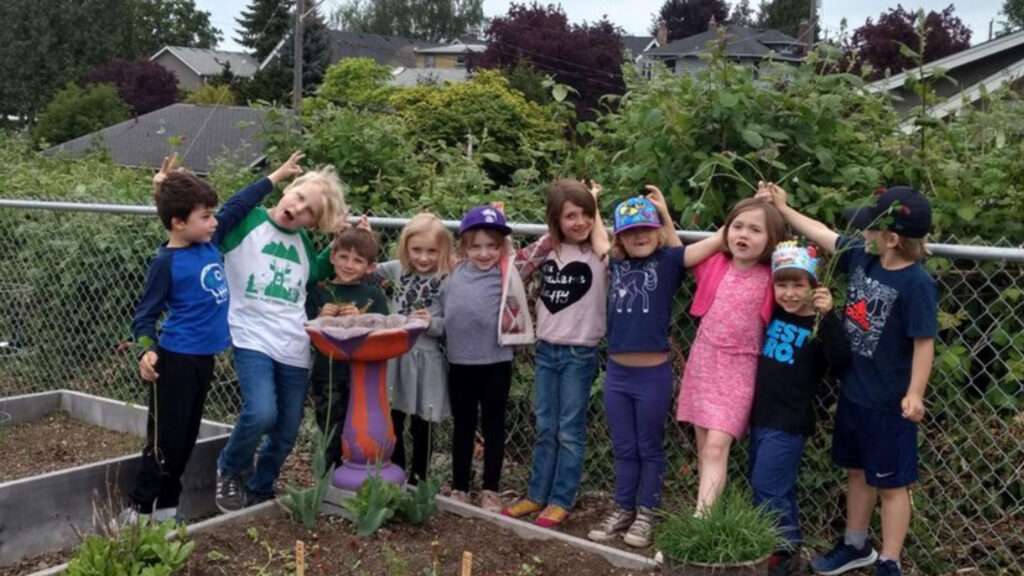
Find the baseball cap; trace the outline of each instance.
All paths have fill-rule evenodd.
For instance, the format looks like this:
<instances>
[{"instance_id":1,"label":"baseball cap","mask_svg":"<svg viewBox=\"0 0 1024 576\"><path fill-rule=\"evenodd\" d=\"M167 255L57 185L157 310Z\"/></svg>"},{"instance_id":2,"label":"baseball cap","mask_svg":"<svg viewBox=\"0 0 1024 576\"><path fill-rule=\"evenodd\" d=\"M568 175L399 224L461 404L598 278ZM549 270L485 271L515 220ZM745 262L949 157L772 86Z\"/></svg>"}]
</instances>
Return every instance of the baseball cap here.
<instances>
[{"instance_id":1,"label":"baseball cap","mask_svg":"<svg viewBox=\"0 0 1024 576\"><path fill-rule=\"evenodd\" d=\"M896 186L886 189L881 189L871 205L847 209L844 214L853 227L859 229L885 229L909 238L924 238L931 228L931 208L929 200L915 189L908 186Z\"/></svg>"},{"instance_id":2,"label":"baseball cap","mask_svg":"<svg viewBox=\"0 0 1024 576\"><path fill-rule=\"evenodd\" d=\"M469 209L464 215L460 223L459 232L461 234L474 229L491 229L496 230L505 235L511 234L512 230L507 224L504 214L495 208L489 205L481 205Z\"/></svg>"},{"instance_id":3,"label":"baseball cap","mask_svg":"<svg viewBox=\"0 0 1024 576\"><path fill-rule=\"evenodd\" d=\"M641 196L636 196L621 202L616 208L614 214L614 232L619 233L632 228L661 228L662 224L656 207L648 198Z\"/></svg>"}]
</instances>

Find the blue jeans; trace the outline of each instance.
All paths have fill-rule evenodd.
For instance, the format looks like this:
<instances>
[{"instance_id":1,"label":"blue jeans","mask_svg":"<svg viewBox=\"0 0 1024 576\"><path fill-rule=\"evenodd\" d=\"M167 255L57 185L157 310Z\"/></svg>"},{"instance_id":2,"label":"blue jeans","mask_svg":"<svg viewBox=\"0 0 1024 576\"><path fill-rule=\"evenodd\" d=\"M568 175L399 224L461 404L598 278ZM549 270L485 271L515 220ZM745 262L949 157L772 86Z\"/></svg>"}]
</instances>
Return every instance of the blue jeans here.
<instances>
[{"instance_id":1,"label":"blue jeans","mask_svg":"<svg viewBox=\"0 0 1024 576\"><path fill-rule=\"evenodd\" d=\"M794 548L798 547L802 544L796 488L802 453L806 439L804 436L767 428L754 427L750 431L750 474L755 506L765 504L777 514L777 524L784 539Z\"/></svg>"},{"instance_id":2,"label":"blue jeans","mask_svg":"<svg viewBox=\"0 0 1024 576\"><path fill-rule=\"evenodd\" d=\"M596 347L561 345L538 341L535 352L534 412L536 419L536 436L533 454L533 461L528 490L528 498L533 502L556 505L568 509L574 504L582 476L586 435L586 418L590 389L597 372L597 351Z\"/></svg>"},{"instance_id":3,"label":"blue jeans","mask_svg":"<svg viewBox=\"0 0 1024 576\"><path fill-rule=\"evenodd\" d=\"M262 352L234 347L234 361L243 399L241 412L226 445L219 456L218 467L222 474L243 475L252 468L254 454L259 446L255 471L248 479L247 488L250 493L260 496L272 496L274 483L285 460L293 448L302 419L309 378L309 369L282 364Z\"/></svg>"}]
</instances>

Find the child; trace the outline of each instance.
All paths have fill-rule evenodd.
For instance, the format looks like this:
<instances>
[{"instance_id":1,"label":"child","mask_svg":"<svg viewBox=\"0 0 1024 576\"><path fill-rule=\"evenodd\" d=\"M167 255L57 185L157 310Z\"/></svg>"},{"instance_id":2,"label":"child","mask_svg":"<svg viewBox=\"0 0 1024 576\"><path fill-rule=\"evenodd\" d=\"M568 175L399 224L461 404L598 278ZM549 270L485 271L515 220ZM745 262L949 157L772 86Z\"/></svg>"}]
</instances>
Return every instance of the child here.
<instances>
[{"instance_id":1,"label":"child","mask_svg":"<svg viewBox=\"0 0 1024 576\"><path fill-rule=\"evenodd\" d=\"M403 229L398 242L398 259L383 263L376 269L390 295L390 301L393 312L421 318L429 323L427 331L419 336L412 350L388 364L388 382L396 444L392 460L400 467L406 468L406 453L403 436L405 418L409 416L412 439L410 483L426 478L430 448L430 423L438 423L451 415L447 386L447 364L441 342L444 332L443 307L452 252L452 237L438 217L429 213L421 213L414 216Z\"/></svg>"},{"instance_id":2,"label":"child","mask_svg":"<svg viewBox=\"0 0 1024 576\"><path fill-rule=\"evenodd\" d=\"M876 576L900 576L899 558L912 515L908 486L917 480L917 425L925 414L923 399L934 357L934 339L937 333L937 285L919 262L925 255L925 239L931 224L931 204L916 189L896 186L883 191L872 205L852 213L851 225L864 231L864 241L839 234L788 206L785 191L774 185L764 187L758 195L772 199L792 227L829 252L838 252L838 269L849 274L844 326L852 348L851 363L843 375L835 423L832 452L835 463L848 471L846 532L830 552L811 561L814 571L832 576L874 563ZM880 557L866 538L876 498L881 495L883 544Z\"/></svg>"},{"instance_id":3,"label":"child","mask_svg":"<svg viewBox=\"0 0 1024 576\"><path fill-rule=\"evenodd\" d=\"M341 184L332 168L327 167L303 175L286 188L279 202L269 211L261 207L252 210L232 233L228 234L222 243L231 298L229 318L235 365L242 396L242 408L228 441L219 457L216 505L226 513L273 497L273 485L287 456L292 449L302 417L311 364L310 343L303 325L306 320L305 301L308 287L332 273L328 258L318 259L306 231L310 226L329 232L339 227L345 208ZM257 447L259 451L254 473L249 476L244 491L242 485L243 476L251 471Z\"/></svg>"},{"instance_id":4,"label":"child","mask_svg":"<svg viewBox=\"0 0 1024 576\"><path fill-rule=\"evenodd\" d=\"M519 254L527 262L519 269L525 278L539 268L540 296L537 305L537 335L534 398L536 433L531 474L526 498L502 511L506 515L517 518L543 510L536 521L537 525L549 528L559 525L567 518L576 498L583 471L587 410L591 387L598 368L597 346L606 333L607 282L607 253L611 244L597 209L597 196L601 186L594 184L589 190L584 183L573 180L556 180L549 187L547 197L548 234Z\"/></svg>"},{"instance_id":5,"label":"child","mask_svg":"<svg viewBox=\"0 0 1024 576\"><path fill-rule=\"evenodd\" d=\"M769 262L776 244L785 235L785 226L781 216L771 203L749 197L739 202L725 218L723 250L694 269L697 286L690 312L701 319L685 368L678 397L677 420L694 424L698 455L699 485L696 508L698 515L710 507L724 488L730 447L746 430L753 398L755 371L765 329L770 318L773 298Z\"/></svg>"},{"instance_id":6,"label":"child","mask_svg":"<svg viewBox=\"0 0 1024 576\"><path fill-rule=\"evenodd\" d=\"M628 199L616 208L614 224L615 239L610 263L611 284L608 308L608 359L604 392L604 403L611 435L615 463L616 509L587 535L594 541L608 541L625 530L624 542L636 548L650 545L655 510L658 506L666 463L664 448L665 420L669 413L673 384L672 367L669 358L669 326L674 295L682 282L684 267L694 266L717 250L721 242L720 232L684 249L676 233L661 191L648 185L649 196Z\"/></svg>"},{"instance_id":7,"label":"child","mask_svg":"<svg viewBox=\"0 0 1024 576\"><path fill-rule=\"evenodd\" d=\"M799 573L799 549L802 543L796 487L803 447L814 431L815 403L819 386L827 372L839 375L849 362L849 348L839 317L832 311L832 297L827 287L818 285L816 273L819 261L814 247L800 247L794 242L783 242L778 244L772 256L772 276L775 304L757 367L755 394L750 423L750 473L755 505L765 504L776 513L779 526L787 545L772 557L773 575L787 576Z\"/></svg>"},{"instance_id":8,"label":"child","mask_svg":"<svg viewBox=\"0 0 1024 576\"><path fill-rule=\"evenodd\" d=\"M278 169L232 196L216 214L217 195L207 183L194 175L174 170L175 157L166 158L153 180L158 216L168 232L169 240L160 247L148 270L145 287L132 323L133 338L145 349L139 360L140 375L146 381L155 383L149 390L149 418L147 422L147 440L135 485L130 494L131 509L124 515L127 522L149 514L157 522L175 517L182 487L180 480L195 444L214 367L214 357L230 344L228 329L228 290L225 284L223 261L218 245L273 188L276 183L300 173L301 154L295 153ZM164 309L168 314L158 334L156 324Z\"/></svg>"},{"instance_id":9,"label":"child","mask_svg":"<svg viewBox=\"0 0 1024 576\"><path fill-rule=\"evenodd\" d=\"M449 365L449 390L454 420L452 450L453 479L451 497L464 502L467 498L479 408L485 447L481 507L493 512L501 512L502 502L498 492L504 456L506 406L511 383L512 345L532 343L533 332L521 279L512 263L510 242L507 237L511 232L500 209L489 206L478 206L467 211L460 224L459 251L464 260L455 267L449 277L443 312Z\"/></svg>"},{"instance_id":10,"label":"child","mask_svg":"<svg viewBox=\"0 0 1024 576\"><path fill-rule=\"evenodd\" d=\"M368 280L373 272L379 248L373 233L362 228L349 228L337 234L331 246L330 259L334 272L332 280L319 282L310 287L306 305L307 317L354 315L367 312L388 315L386 297L377 285ZM332 361L315 348L311 380L316 420L321 432L332 432L325 447L328 466L342 464L341 439L349 397L350 376L348 364L342 361Z\"/></svg>"}]
</instances>

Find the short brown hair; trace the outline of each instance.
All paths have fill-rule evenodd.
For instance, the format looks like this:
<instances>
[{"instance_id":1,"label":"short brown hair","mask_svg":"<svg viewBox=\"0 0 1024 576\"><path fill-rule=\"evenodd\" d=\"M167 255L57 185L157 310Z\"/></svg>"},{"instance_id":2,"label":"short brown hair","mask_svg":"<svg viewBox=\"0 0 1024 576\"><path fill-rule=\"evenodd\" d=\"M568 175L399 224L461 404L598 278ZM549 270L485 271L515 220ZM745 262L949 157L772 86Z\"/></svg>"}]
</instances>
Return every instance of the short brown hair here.
<instances>
[{"instance_id":1,"label":"short brown hair","mask_svg":"<svg viewBox=\"0 0 1024 576\"><path fill-rule=\"evenodd\" d=\"M818 284L817 280L812 274L805 270L791 267L789 268L783 268L773 273L773 282L782 282L789 281L796 282L806 278L812 287L816 287Z\"/></svg>"},{"instance_id":2,"label":"short brown hair","mask_svg":"<svg viewBox=\"0 0 1024 576\"><path fill-rule=\"evenodd\" d=\"M500 248L506 246L507 243L511 242L510 238L498 230L485 228L475 228L462 233L459 237L459 241L457 251L457 255L461 258L466 258L468 246L472 241L476 234L481 233L485 234L497 243Z\"/></svg>"},{"instance_id":3,"label":"short brown hair","mask_svg":"<svg viewBox=\"0 0 1024 576\"><path fill-rule=\"evenodd\" d=\"M379 247L375 234L373 232L359 228L348 228L338 233L335 238L332 248L332 254L335 254L341 250L352 250L361 257L367 260L368 263L375 263L377 258Z\"/></svg>"},{"instance_id":4,"label":"short brown hair","mask_svg":"<svg viewBox=\"0 0 1024 576\"><path fill-rule=\"evenodd\" d=\"M218 205L218 197L210 185L193 174L177 171L168 174L155 191L154 196L158 215L166 230L172 230L172 220L176 218L186 222L190 213L198 207L205 208L212 208Z\"/></svg>"},{"instance_id":5,"label":"short brown hair","mask_svg":"<svg viewBox=\"0 0 1024 576\"><path fill-rule=\"evenodd\" d=\"M581 208L586 216L594 219L598 210L594 197L582 182L570 179L557 179L552 182L547 191L546 212L546 220L550 236L560 242L564 242L564 236L560 227L560 218L565 202L569 202Z\"/></svg>"},{"instance_id":6,"label":"short brown hair","mask_svg":"<svg viewBox=\"0 0 1024 576\"><path fill-rule=\"evenodd\" d=\"M927 237L923 238L910 238L897 234L899 242L895 249L898 254L904 259L915 262L923 260L930 254L927 248ZM890 233L896 234L894 231Z\"/></svg>"},{"instance_id":7,"label":"short brown hair","mask_svg":"<svg viewBox=\"0 0 1024 576\"><path fill-rule=\"evenodd\" d=\"M759 258L760 262L770 264L772 254L776 245L786 237L786 227L784 218L774 205L766 201L755 198L747 198L737 203L727 216L724 224L722 249L727 255L732 256L728 246L729 238L729 229L734 220L741 214L748 211L759 209L765 214L767 240L765 248Z\"/></svg>"}]
</instances>

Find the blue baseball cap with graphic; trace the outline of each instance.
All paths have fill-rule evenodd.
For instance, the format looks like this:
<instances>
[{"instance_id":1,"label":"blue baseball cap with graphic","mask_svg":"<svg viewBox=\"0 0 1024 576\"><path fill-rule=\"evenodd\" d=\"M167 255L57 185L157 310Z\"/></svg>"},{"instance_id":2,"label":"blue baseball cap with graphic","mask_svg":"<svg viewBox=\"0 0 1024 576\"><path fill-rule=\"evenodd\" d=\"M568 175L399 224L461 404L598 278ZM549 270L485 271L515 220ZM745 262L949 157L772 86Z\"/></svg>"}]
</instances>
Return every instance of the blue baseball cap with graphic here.
<instances>
[{"instance_id":1,"label":"blue baseball cap with graphic","mask_svg":"<svg viewBox=\"0 0 1024 576\"><path fill-rule=\"evenodd\" d=\"M621 202L616 208L614 214L614 232L618 233L635 228L661 228L662 224L656 206L647 198L643 196L636 196Z\"/></svg>"}]
</instances>

